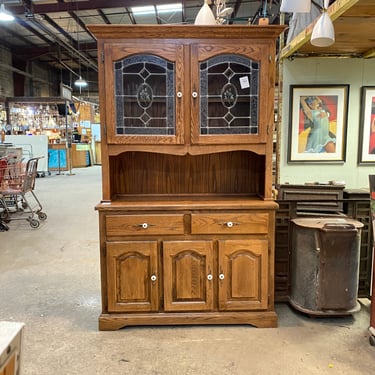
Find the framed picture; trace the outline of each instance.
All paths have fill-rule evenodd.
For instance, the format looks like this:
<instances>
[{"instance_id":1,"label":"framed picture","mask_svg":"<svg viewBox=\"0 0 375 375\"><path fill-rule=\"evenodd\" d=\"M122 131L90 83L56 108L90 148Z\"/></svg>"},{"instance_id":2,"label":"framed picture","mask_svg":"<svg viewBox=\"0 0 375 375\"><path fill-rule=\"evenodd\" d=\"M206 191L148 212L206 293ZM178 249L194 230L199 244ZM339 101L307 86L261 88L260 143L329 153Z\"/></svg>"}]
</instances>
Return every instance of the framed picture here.
<instances>
[{"instance_id":1,"label":"framed picture","mask_svg":"<svg viewBox=\"0 0 375 375\"><path fill-rule=\"evenodd\" d=\"M362 87L361 104L361 110L359 130L359 146L358 163L361 164L371 163L375 164L375 87L366 86Z\"/></svg>"},{"instance_id":2,"label":"framed picture","mask_svg":"<svg viewBox=\"0 0 375 375\"><path fill-rule=\"evenodd\" d=\"M346 155L346 138L347 120L349 85L294 85L290 86L290 98L288 158L288 163L299 162L321 163L322 162L344 162Z\"/></svg>"}]
</instances>

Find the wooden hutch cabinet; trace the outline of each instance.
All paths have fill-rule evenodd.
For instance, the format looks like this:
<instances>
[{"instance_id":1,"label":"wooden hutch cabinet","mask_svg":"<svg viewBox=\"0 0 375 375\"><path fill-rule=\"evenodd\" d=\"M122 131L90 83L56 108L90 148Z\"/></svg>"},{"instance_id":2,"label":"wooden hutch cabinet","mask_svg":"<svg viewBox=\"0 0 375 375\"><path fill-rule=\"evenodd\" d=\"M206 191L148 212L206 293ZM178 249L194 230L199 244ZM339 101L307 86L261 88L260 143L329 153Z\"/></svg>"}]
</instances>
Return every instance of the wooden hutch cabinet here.
<instances>
[{"instance_id":1,"label":"wooden hutch cabinet","mask_svg":"<svg viewBox=\"0 0 375 375\"><path fill-rule=\"evenodd\" d=\"M272 196L272 144L274 97L275 41L283 26L197 26L191 25L165 26L160 25L148 26L92 25L88 28L98 38L100 99L102 132L102 200L96 207L99 213L101 259L102 307L99 323L100 330L112 330L131 325L197 324L250 324L260 327L276 327L277 318L274 308L274 242L276 205Z\"/></svg>"}]
</instances>

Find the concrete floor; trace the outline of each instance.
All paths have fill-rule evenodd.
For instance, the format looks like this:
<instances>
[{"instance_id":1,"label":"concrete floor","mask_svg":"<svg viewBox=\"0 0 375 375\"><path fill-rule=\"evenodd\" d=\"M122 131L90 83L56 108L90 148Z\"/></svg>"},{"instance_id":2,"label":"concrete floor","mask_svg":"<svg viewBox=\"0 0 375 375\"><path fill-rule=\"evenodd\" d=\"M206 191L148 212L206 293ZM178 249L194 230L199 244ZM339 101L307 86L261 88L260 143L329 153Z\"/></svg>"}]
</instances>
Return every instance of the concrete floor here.
<instances>
[{"instance_id":1,"label":"concrete floor","mask_svg":"<svg viewBox=\"0 0 375 375\"><path fill-rule=\"evenodd\" d=\"M72 170L75 175L53 175L37 179L35 191L49 217L38 229L31 229L26 221L11 221L9 232L0 232L0 320L25 322L24 356L22 375L93 375L98 374L115 375L119 374L144 375L186 375L190 374L209 375L245 375L344 374L351 375L375 374L375 347L369 346L369 303L367 299L361 300L362 309L352 317L312 319L294 311L286 304L277 304L276 308L279 319L279 327L274 329L259 329L247 326L132 327L112 332L98 332L97 320L101 310L97 213L93 209L101 197L100 166Z\"/></svg>"}]
</instances>

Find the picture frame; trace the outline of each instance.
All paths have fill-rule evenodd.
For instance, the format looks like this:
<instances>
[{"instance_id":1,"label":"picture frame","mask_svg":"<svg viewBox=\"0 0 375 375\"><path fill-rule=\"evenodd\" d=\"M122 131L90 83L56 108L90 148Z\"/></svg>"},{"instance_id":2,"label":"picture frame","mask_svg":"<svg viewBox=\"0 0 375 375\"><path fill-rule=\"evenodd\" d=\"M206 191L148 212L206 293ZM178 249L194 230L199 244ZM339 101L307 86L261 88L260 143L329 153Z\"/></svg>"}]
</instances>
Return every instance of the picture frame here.
<instances>
[{"instance_id":1,"label":"picture frame","mask_svg":"<svg viewBox=\"0 0 375 375\"><path fill-rule=\"evenodd\" d=\"M290 94L289 130L288 145L288 163L345 163L346 153L347 117L348 108L349 88L349 84L334 84L332 85L290 85Z\"/></svg>"},{"instance_id":2,"label":"picture frame","mask_svg":"<svg viewBox=\"0 0 375 375\"><path fill-rule=\"evenodd\" d=\"M375 164L375 86L363 86L361 89L361 102L360 107L361 111L360 116L359 133L358 156L358 164Z\"/></svg>"}]
</instances>

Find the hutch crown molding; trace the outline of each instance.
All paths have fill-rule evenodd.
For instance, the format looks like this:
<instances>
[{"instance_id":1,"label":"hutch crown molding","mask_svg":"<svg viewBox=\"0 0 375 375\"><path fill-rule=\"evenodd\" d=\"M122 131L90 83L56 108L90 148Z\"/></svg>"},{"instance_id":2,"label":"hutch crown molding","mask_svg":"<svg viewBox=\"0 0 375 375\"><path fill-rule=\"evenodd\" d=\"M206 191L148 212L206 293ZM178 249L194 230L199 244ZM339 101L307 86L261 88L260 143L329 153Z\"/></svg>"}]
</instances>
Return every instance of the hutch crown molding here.
<instances>
[{"instance_id":1,"label":"hutch crown molding","mask_svg":"<svg viewBox=\"0 0 375 375\"><path fill-rule=\"evenodd\" d=\"M101 258L102 311L99 320L100 330L112 330L131 325L198 324L250 324L260 327L276 327L277 318L274 308L274 255L275 211L278 207L272 196L272 140L273 130L276 38L285 27L279 26L110 25L92 25L88 28L98 39L99 75L102 134L102 201L98 204Z\"/></svg>"}]
</instances>

